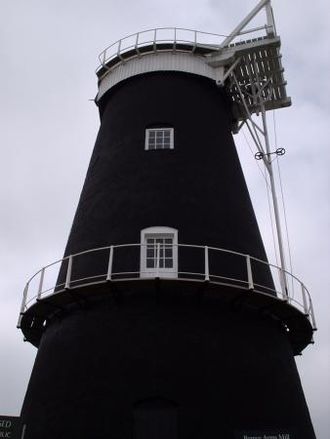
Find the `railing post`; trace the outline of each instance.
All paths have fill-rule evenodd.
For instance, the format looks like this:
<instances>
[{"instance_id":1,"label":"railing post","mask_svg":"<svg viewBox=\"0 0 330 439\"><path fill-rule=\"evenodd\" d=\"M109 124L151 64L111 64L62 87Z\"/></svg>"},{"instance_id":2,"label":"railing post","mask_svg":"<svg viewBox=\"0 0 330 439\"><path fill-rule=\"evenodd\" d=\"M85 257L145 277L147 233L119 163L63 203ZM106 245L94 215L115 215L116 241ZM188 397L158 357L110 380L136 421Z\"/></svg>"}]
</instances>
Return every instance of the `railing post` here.
<instances>
[{"instance_id":1,"label":"railing post","mask_svg":"<svg viewBox=\"0 0 330 439\"><path fill-rule=\"evenodd\" d=\"M317 329L315 317L313 305L311 298L309 296L309 305L311 321L313 330L316 330Z\"/></svg>"},{"instance_id":2,"label":"railing post","mask_svg":"<svg viewBox=\"0 0 330 439\"><path fill-rule=\"evenodd\" d=\"M111 280L112 276L113 257L113 246L110 246L109 256L108 265L107 275L106 280L109 281Z\"/></svg>"},{"instance_id":3,"label":"railing post","mask_svg":"<svg viewBox=\"0 0 330 439\"><path fill-rule=\"evenodd\" d=\"M280 282L283 296L283 300L288 301L289 298L288 293L287 287L286 274L282 268L281 267L277 267L279 268Z\"/></svg>"},{"instance_id":4,"label":"railing post","mask_svg":"<svg viewBox=\"0 0 330 439\"><path fill-rule=\"evenodd\" d=\"M157 38L157 29L154 29L154 39L153 44L154 52L158 51L157 50L156 40Z\"/></svg>"},{"instance_id":5,"label":"railing post","mask_svg":"<svg viewBox=\"0 0 330 439\"><path fill-rule=\"evenodd\" d=\"M21 306L21 313L23 313L26 305L27 296L29 285L29 281L25 286L23 293L22 303Z\"/></svg>"},{"instance_id":6,"label":"railing post","mask_svg":"<svg viewBox=\"0 0 330 439\"><path fill-rule=\"evenodd\" d=\"M253 276L251 264L251 260L250 255L246 255L247 274L248 278L248 286L249 290L253 290L254 288Z\"/></svg>"},{"instance_id":7,"label":"railing post","mask_svg":"<svg viewBox=\"0 0 330 439\"><path fill-rule=\"evenodd\" d=\"M156 262L156 277L159 278L160 259L160 243L157 244Z\"/></svg>"},{"instance_id":8,"label":"railing post","mask_svg":"<svg viewBox=\"0 0 330 439\"><path fill-rule=\"evenodd\" d=\"M136 35L135 47L136 53L137 51L138 56L140 56L140 52L138 47L139 43L139 31Z\"/></svg>"},{"instance_id":9,"label":"railing post","mask_svg":"<svg viewBox=\"0 0 330 439\"><path fill-rule=\"evenodd\" d=\"M122 40L119 40L118 43L117 52L117 56L119 56L120 58L121 46Z\"/></svg>"},{"instance_id":10,"label":"railing post","mask_svg":"<svg viewBox=\"0 0 330 439\"><path fill-rule=\"evenodd\" d=\"M71 275L72 271L72 267L73 259L72 255L70 255L68 261L68 266L66 276L65 289L70 289Z\"/></svg>"},{"instance_id":11,"label":"railing post","mask_svg":"<svg viewBox=\"0 0 330 439\"><path fill-rule=\"evenodd\" d=\"M197 45L197 32L198 31L194 30L194 44L192 52L195 52Z\"/></svg>"},{"instance_id":12,"label":"railing post","mask_svg":"<svg viewBox=\"0 0 330 439\"><path fill-rule=\"evenodd\" d=\"M29 285L29 283L27 283L24 288L23 293L22 301L21 305L20 312L17 324L17 328L20 328L20 324L21 322L22 316L24 312L26 304L27 296Z\"/></svg>"},{"instance_id":13,"label":"railing post","mask_svg":"<svg viewBox=\"0 0 330 439\"><path fill-rule=\"evenodd\" d=\"M205 246L204 249L204 258L205 276L205 281L209 281L210 280L209 271L209 251L208 246Z\"/></svg>"},{"instance_id":14,"label":"railing post","mask_svg":"<svg viewBox=\"0 0 330 439\"><path fill-rule=\"evenodd\" d=\"M304 313L306 316L309 316L309 311L307 301L305 288L303 284L304 283L301 283L302 297L303 301Z\"/></svg>"},{"instance_id":15,"label":"railing post","mask_svg":"<svg viewBox=\"0 0 330 439\"><path fill-rule=\"evenodd\" d=\"M39 286L38 288L37 299L38 301L41 297L43 284L44 278L45 268L42 268L40 276Z\"/></svg>"}]
</instances>

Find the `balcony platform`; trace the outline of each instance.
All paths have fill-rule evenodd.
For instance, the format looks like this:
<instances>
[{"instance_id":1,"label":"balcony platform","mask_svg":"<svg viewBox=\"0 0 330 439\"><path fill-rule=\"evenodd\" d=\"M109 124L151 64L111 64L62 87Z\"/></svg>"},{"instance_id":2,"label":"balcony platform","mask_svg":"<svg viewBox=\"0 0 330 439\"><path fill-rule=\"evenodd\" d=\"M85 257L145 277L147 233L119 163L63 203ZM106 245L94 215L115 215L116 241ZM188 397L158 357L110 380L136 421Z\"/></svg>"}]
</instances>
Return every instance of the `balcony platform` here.
<instances>
[{"instance_id":1,"label":"balcony platform","mask_svg":"<svg viewBox=\"0 0 330 439\"><path fill-rule=\"evenodd\" d=\"M233 311L237 310L256 313L260 316L275 320L287 334L293 350L294 355L300 354L307 345L313 342L313 327L308 317L288 302L271 295L224 283L187 278L181 279L155 278L128 278L108 281L104 280L87 282L83 285L73 287L68 290L63 288L38 300L21 315L20 326L26 340L38 347L44 331L51 320L58 317L64 317L73 312L78 307L86 307L105 299L114 301L124 305L125 301L132 299L143 301L147 298L152 300L176 302L191 301L201 304L206 303L212 303L215 311L229 305Z\"/></svg>"}]
</instances>

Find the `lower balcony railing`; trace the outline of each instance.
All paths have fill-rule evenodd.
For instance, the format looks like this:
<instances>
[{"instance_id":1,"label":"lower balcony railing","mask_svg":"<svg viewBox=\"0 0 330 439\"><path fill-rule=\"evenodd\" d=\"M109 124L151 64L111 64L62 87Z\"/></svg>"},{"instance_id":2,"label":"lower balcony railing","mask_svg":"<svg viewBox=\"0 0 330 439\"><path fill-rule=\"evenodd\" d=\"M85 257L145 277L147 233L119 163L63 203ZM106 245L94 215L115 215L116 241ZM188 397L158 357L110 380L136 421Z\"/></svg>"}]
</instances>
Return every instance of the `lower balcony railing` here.
<instances>
[{"instance_id":1,"label":"lower balcony railing","mask_svg":"<svg viewBox=\"0 0 330 439\"><path fill-rule=\"evenodd\" d=\"M176 244L157 244L153 246L145 244L124 244L91 249L71 255L56 261L42 268L30 278L24 289L18 324L19 328L22 317L29 308L38 301L64 291L105 282L154 278L193 281L208 282L251 292L269 295L278 299L285 301L306 315L310 322L313 329L317 329L311 297L306 287L297 277L279 267L249 255L219 248L198 245Z\"/></svg>"}]
</instances>

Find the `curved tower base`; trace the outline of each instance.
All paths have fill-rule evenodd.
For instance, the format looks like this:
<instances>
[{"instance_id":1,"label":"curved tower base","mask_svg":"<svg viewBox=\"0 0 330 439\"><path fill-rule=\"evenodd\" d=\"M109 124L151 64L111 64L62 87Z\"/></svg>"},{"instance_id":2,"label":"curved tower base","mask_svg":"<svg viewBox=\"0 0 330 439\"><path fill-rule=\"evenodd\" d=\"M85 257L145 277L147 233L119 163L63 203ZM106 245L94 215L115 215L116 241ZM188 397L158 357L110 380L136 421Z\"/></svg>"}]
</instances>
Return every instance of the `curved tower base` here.
<instances>
[{"instance_id":1,"label":"curved tower base","mask_svg":"<svg viewBox=\"0 0 330 439\"><path fill-rule=\"evenodd\" d=\"M207 289L184 288L170 291L157 281L150 281L150 287L140 291L136 289L118 294L114 288L108 296L71 309L69 317L64 314L53 321L43 335L22 413L22 420L27 426L25 439L120 438L174 438L191 439L219 437L229 439L264 436L289 439L315 439L291 349L286 333L278 323L245 308L243 303L226 303Z\"/></svg>"}]
</instances>

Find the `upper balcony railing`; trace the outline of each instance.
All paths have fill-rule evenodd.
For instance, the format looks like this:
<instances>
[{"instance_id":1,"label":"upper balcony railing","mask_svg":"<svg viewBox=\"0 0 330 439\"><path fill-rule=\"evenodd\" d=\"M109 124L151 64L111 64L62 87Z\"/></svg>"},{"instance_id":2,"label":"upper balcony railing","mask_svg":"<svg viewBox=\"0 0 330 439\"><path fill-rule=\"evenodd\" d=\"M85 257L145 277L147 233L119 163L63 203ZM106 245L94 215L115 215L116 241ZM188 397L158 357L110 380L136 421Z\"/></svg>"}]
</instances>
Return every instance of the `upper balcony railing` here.
<instances>
[{"instance_id":1,"label":"upper balcony railing","mask_svg":"<svg viewBox=\"0 0 330 439\"><path fill-rule=\"evenodd\" d=\"M246 254L219 248L197 245L171 244L171 268L166 268L164 250L158 245L153 254L154 261L146 265L146 244L125 244L96 248L71 255L56 261L42 268L30 278L24 289L18 324L20 328L22 317L26 311L40 300L49 298L59 293L84 287L114 281L136 281L148 278L174 280L207 282L218 285L239 289L249 294L262 294L277 300L286 302L297 309L309 319L312 328L316 330L316 324L311 297L307 289L301 281L289 272L284 272L280 267ZM283 276L285 276L286 289L283 289Z\"/></svg>"},{"instance_id":2,"label":"upper balcony railing","mask_svg":"<svg viewBox=\"0 0 330 439\"><path fill-rule=\"evenodd\" d=\"M119 62L125 62L129 57L123 57L124 53L131 52L131 57L140 56L144 54L160 50L164 51L164 49L172 51L189 51L194 52L197 48L206 49L213 51L218 50L221 46L224 40L229 35L224 35L205 32L185 28L173 27L164 27L158 28L150 29L129 35L117 41L106 48L99 54L98 58L100 63L96 70L97 73L103 67L107 67L112 60L118 58ZM239 36L253 33L254 38L261 31L267 31L268 25L262 26L247 30L243 30L236 35Z\"/></svg>"}]
</instances>

